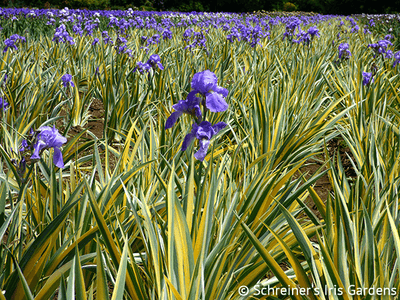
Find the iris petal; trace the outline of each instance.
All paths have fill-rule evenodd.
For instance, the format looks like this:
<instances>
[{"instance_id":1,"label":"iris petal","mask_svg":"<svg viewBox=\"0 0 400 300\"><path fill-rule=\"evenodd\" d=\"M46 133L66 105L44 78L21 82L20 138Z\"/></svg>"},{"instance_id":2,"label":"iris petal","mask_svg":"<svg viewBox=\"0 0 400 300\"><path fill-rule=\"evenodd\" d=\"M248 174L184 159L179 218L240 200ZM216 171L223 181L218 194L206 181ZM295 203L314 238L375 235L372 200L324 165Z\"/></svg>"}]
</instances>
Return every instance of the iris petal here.
<instances>
[{"instance_id":1,"label":"iris petal","mask_svg":"<svg viewBox=\"0 0 400 300\"><path fill-rule=\"evenodd\" d=\"M185 151L193 140L195 139L195 134L191 132L192 133L190 133L186 135L182 144L182 146L181 151Z\"/></svg>"},{"instance_id":2,"label":"iris petal","mask_svg":"<svg viewBox=\"0 0 400 300\"><path fill-rule=\"evenodd\" d=\"M55 165L60 168L64 168L64 165L62 153L60 149L56 147L54 148L53 161L54 165Z\"/></svg>"},{"instance_id":3,"label":"iris petal","mask_svg":"<svg viewBox=\"0 0 400 300\"><path fill-rule=\"evenodd\" d=\"M173 112L168 118L165 125L165 129L167 129L172 128L174 124L175 124L177 120L182 114L182 112L178 111L177 112Z\"/></svg>"},{"instance_id":4,"label":"iris petal","mask_svg":"<svg viewBox=\"0 0 400 300\"><path fill-rule=\"evenodd\" d=\"M214 92L216 93L207 93L206 96L206 107L212 112L220 112L225 111L228 107L228 105L225 100L222 96L221 94Z\"/></svg>"},{"instance_id":5,"label":"iris petal","mask_svg":"<svg viewBox=\"0 0 400 300\"><path fill-rule=\"evenodd\" d=\"M199 149L194 155L197 160L203 161L207 153L208 148L210 143L210 141L206 139L203 139L199 141L200 147Z\"/></svg>"}]
</instances>

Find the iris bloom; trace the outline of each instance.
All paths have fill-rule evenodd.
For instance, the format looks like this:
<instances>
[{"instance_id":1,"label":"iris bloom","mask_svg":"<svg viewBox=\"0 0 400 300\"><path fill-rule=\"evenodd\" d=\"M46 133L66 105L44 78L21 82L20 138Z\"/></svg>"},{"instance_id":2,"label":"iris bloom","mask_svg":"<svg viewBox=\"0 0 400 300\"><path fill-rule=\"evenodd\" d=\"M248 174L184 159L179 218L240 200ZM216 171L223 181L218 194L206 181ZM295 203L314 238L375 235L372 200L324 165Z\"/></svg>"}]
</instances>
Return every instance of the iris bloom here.
<instances>
[{"instance_id":1,"label":"iris bloom","mask_svg":"<svg viewBox=\"0 0 400 300\"><path fill-rule=\"evenodd\" d=\"M143 63L139 61L137 63L137 68L136 66L133 70L134 73L137 69L142 75L145 72L150 72L148 71L152 68L151 67L148 63Z\"/></svg>"},{"instance_id":2,"label":"iris bloom","mask_svg":"<svg viewBox=\"0 0 400 300\"><path fill-rule=\"evenodd\" d=\"M154 70L156 67L156 66L161 70L165 69L164 68L161 62L159 55L155 54L154 54L150 56L150 57L146 63L147 64L151 66Z\"/></svg>"},{"instance_id":3,"label":"iris bloom","mask_svg":"<svg viewBox=\"0 0 400 300\"><path fill-rule=\"evenodd\" d=\"M38 130L33 146L33 153L30 159L40 159L40 155L42 151L46 149L53 148L54 150L53 161L56 166L60 168L64 168L64 164L62 154L60 147L67 142L67 139L61 135L55 127L52 128L48 126L41 126Z\"/></svg>"},{"instance_id":4,"label":"iris bloom","mask_svg":"<svg viewBox=\"0 0 400 300\"><path fill-rule=\"evenodd\" d=\"M312 39L315 36L319 37L320 36L319 33L319 29L317 27L313 26L309 28L307 32L307 33L311 35Z\"/></svg>"},{"instance_id":5,"label":"iris bloom","mask_svg":"<svg viewBox=\"0 0 400 300\"><path fill-rule=\"evenodd\" d=\"M398 64L400 64L400 51L398 51L395 55L394 53L395 62L394 60L393 67L394 67Z\"/></svg>"},{"instance_id":6,"label":"iris bloom","mask_svg":"<svg viewBox=\"0 0 400 300\"><path fill-rule=\"evenodd\" d=\"M343 58L348 59L351 55L351 53L349 49L349 44L347 43L344 43L340 44L338 48L339 52L339 59Z\"/></svg>"},{"instance_id":7,"label":"iris bloom","mask_svg":"<svg viewBox=\"0 0 400 300\"><path fill-rule=\"evenodd\" d=\"M374 81L373 76L372 78L372 73L368 72L362 72L363 78L363 86L368 85Z\"/></svg>"},{"instance_id":8,"label":"iris bloom","mask_svg":"<svg viewBox=\"0 0 400 300\"><path fill-rule=\"evenodd\" d=\"M229 94L228 90L217 85L217 76L209 70L204 71L195 74L191 83L191 86L196 92L201 94L205 99L205 103L207 108L212 112L220 112L225 111L228 107L228 105L224 98Z\"/></svg>"},{"instance_id":9,"label":"iris bloom","mask_svg":"<svg viewBox=\"0 0 400 300\"><path fill-rule=\"evenodd\" d=\"M186 135L182 144L182 151L185 151L191 143L196 137L199 141L200 148L194 155L197 160L203 161L207 153L211 138L215 135L221 130L226 127L226 123L220 122L214 125L207 121L204 121L199 124L194 123L192 126L192 129L190 133Z\"/></svg>"},{"instance_id":10,"label":"iris bloom","mask_svg":"<svg viewBox=\"0 0 400 300\"><path fill-rule=\"evenodd\" d=\"M0 110L1 108L4 112L6 110L9 105L9 103L1 97L0 98Z\"/></svg>"},{"instance_id":11,"label":"iris bloom","mask_svg":"<svg viewBox=\"0 0 400 300\"><path fill-rule=\"evenodd\" d=\"M3 52L6 52L8 48L11 48L15 50L19 50L18 49L16 44L20 43L18 42L26 42L26 38L18 35L19 34L14 34L10 36L11 37L4 40L4 44L6 45L5 50L4 48Z\"/></svg>"},{"instance_id":12,"label":"iris bloom","mask_svg":"<svg viewBox=\"0 0 400 300\"><path fill-rule=\"evenodd\" d=\"M168 129L172 127L180 116L185 113L193 116L197 118L198 121L201 120L201 116L202 116L200 107L200 103L201 99L200 98L195 96L196 92L197 91L193 91L188 94L188 95L186 100L181 100L176 104L172 106L176 111L171 114L168 118L166 122L165 129Z\"/></svg>"},{"instance_id":13,"label":"iris bloom","mask_svg":"<svg viewBox=\"0 0 400 300\"><path fill-rule=\"evenodd\" d=\"M66 75L63 75L61 79L62 79L64 87L68 87L70 84L72 88L73 86L74 88L74 83L72 81L72 75L68 74L64 74Z\"/></svg>"}]
</instances>

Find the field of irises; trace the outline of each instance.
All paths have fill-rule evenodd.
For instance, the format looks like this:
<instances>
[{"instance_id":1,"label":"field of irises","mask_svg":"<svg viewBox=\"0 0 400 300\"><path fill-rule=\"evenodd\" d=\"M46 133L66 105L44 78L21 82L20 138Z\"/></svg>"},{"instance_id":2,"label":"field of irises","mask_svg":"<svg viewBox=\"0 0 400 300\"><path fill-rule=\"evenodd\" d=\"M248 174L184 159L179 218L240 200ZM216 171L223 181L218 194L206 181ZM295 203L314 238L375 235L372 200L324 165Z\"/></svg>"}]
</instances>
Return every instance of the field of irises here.
<instances>
[{"instance_id":1,"label":"field of irises","mask_svg":"<svg viewBox=\"0 0 400 300\"><path fill-rule=\"evenodd\" d=\"M194 299L395 299L400 292L400 226L399 199L400 177L400 15L341 16L269 14L192 13L124 11L0 9L0 299ZM323 197L317 188L321 178L328 178L329 194Z\"/></svg>"}]
</instances>

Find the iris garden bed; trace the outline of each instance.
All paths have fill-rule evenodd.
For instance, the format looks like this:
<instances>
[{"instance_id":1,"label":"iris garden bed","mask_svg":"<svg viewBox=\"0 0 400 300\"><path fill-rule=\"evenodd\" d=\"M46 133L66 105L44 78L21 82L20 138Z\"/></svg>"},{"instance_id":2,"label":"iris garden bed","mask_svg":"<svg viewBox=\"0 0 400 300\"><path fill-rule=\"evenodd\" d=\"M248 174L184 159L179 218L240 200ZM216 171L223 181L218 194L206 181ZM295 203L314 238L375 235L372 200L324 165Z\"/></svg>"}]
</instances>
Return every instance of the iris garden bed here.
<instances>
[{"instance_id":1,"label":"iris garden bed","mask_svg":"<svg viewBox=\"0 0 400 300\"><path fill-rule=\"evenodd\" d=\"M400 265L399 208L400 79L399 16L347 16L202 13L65 10L0 9L0 88L0 291L0 299L242 299L267 297L285 299L377 299L398 295Z\"/></svg>"}]
</instances>

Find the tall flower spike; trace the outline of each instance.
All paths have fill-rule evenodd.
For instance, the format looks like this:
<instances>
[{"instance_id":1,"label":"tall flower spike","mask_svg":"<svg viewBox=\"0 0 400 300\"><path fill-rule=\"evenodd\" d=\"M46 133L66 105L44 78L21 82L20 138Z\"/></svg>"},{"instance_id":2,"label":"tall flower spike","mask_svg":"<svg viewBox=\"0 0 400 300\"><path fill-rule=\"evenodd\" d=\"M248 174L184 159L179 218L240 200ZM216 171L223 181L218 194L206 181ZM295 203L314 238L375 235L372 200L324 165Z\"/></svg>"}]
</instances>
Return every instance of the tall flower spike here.
<instances>
[{"instance_id":1,"label":"tall flower spike","mask_svg":"<svg viewBox=\"0 0 400 300\"><path fill-rule=\"evenodd\" d=\"M212 71L206 70L195 74L191 83L191 86L196 92L201 94L205 99L206 107L212 112L220 112L225 111L228 107L228 105L224 98L229 94L228 90L217 85L217 77Z\"/></svg>"},{"instance_id":2,"label":"tall flower spike","mask_svg":"<svg viewBox=\"0 0 400 300\"><path fill-rule=\"evenodd\" d=\"M165 125L165 129L168 129L172 127L176 122L179 117L183 114L188 114L197 118L197 121L200 122L202 116L200 106L200 101L202 100L194 95L198 92L194 91L193 91L188 94L188 95L186 100L181 100L176 104L172 106L176 111L171 114L168 118Z\"/></svg>"},{"instance_id":3,"label":"tall flower spike","mask_svg":"<svg viewBox=\"0 0 400 300\"><path fill-rule=\"evenodd\" d=\"M67 142L67 139L59 133L55 126L52 128L48 126L41 126L38 130L33 146L33 153L30 159L40 159L40 154L46 149L53 148L54 150L53 161L56 166L60 168L64 168L64 164L62 154L60 147Z\"/></svg>"}]
</instances>

